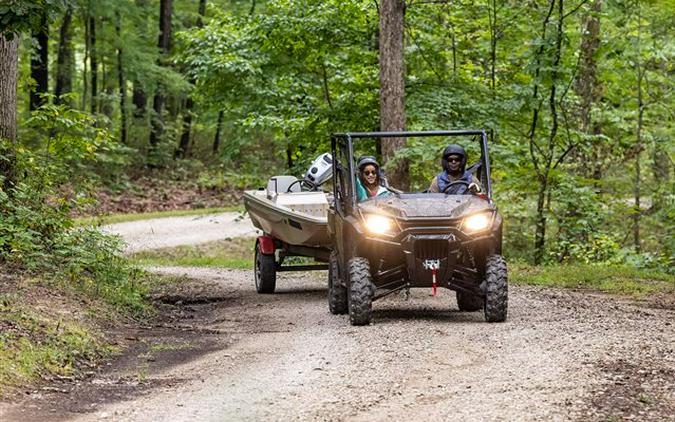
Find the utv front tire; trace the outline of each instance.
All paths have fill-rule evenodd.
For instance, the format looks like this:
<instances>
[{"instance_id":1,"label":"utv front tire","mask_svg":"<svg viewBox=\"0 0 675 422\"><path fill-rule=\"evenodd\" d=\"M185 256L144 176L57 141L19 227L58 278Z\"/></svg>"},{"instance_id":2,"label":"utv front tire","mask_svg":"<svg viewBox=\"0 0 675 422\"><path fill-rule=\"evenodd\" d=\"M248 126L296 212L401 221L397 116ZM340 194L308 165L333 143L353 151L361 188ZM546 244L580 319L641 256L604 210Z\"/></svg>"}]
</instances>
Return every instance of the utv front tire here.
<instances>
[{"instance_id":1,"label":"utv front tire","mask_svg":"<svg viewBox=\"0 0 675 422\"><path fill-rule=\"evenodd\" d=\"M339 270L338 261L338 256L337 251L331 251L329 260L328 287L328 300L330 313L335 314L345 314L348 310L348 305L347 301L348 299L347 290L342 283Z\"/></svg>"},{"instance_id":2,"label":"utv front tire","mask_svg":"<svg viewBox=\"0 0 675 422\"><path fill-rule=\"evenodd\" d=\"M370 323L372 319L372 304L375 288L371 278L369 261L365 258L359 257L351 259L348 264L349 275L350 279L349 300L349 309L350 323L353 325L366 325Z\"/></svg>"},{"instance_id":3,"label":"utv front tire","mask_svg":"<svg viewBox=\"0 0 675 422\"><path fill-rule=\"evenodd\" d=\"M274 293L276 282L276 264L274 255L267 255L262 253L261 246L257 241L255 251L255 283L257 292L261 294L267 294Z\"/></svg>"},{"instance_id":4,"label":"utv front tire","mask_svg":"<svg viewBox=\"0 0 675 422\"><path fill-rule=\"evenodd\" d=\"M479 310L484 307L483 299L481 297L473 295L465 292L457 291L456 295L458 307L460 311L469 312L474 312Z\"/></svg>"},{"instance_id":5,"label":"utv front tire","mask_svg":"<svg viewBox=\"0 0 675 422\"><path fill-rule=\"evenodd\" d=\"M485 303L484 308L485 318L487 322L501 322L506 321L508 304L508 282L506 262L501 255L491 255L487 257L485 267Z\"/></svg>"}]
</instances>

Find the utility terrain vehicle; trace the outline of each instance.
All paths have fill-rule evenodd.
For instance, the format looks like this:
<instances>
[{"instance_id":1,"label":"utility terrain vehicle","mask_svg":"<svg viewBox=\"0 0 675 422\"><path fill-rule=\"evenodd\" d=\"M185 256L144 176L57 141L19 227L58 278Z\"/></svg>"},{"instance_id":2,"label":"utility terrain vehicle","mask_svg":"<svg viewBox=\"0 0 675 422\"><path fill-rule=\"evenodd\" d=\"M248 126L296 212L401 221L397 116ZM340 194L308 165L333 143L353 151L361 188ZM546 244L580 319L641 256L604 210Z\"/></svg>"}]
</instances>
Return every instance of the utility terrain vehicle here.
<instances>
[{"instance_id":1,"label":"utility terrain vehicle","mask_svg":"<svg viewBox=\"0 0 675 422\"><path fill-rule=\"evenodd\" d=\"M382 132L333 134L331 138L334 200L328 211L328 232L333 244L329 260L329 309L332 314L348 313L352 325L365 325L371 322L373 301L400 290L420 287L431 288L434 295L438 286L455 291L459 310L476 311L482 309L487 322L503 322L507 315L507 269L502 253L502 219L492 199L488 145L485 131L431 131L427 132ZM377 137L384 143L390 138L417 138L424 143L472 143L475 150L481 149L478 161L467 168L481 183L482 191L460 195L422 192L408 193L392 189L390 195L358 202L356 193L357 175L355 151L373 151L362 143L374 143ZM438 160L433 160L435 174L442 170ZM451 184L469 184L464 181L456 181Z\"/></svg>"}]
</instances>

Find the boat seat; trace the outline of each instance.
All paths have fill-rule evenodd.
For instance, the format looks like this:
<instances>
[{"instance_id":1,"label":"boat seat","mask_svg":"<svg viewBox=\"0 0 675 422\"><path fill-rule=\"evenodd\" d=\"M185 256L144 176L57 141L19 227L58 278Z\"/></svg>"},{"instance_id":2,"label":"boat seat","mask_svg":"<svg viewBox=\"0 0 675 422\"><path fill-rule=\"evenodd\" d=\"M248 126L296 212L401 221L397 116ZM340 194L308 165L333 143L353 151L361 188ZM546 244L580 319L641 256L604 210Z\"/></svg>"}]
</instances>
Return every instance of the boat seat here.
<instances>
[{"instance_id":1,"label":"boat seat","mask_svg":"<svg viewBox=\"0 0 675 422\"><path fill-rule=\"evenodd\" d=\"M290 192L301 192L301 187L300 183L295 183L299 180L295 176L289 175L279 175L271 177L268 181L267 188L267 197L270 198L274 197L279 193L287 193L290 186Z\"/></svg>"}]
</instances>

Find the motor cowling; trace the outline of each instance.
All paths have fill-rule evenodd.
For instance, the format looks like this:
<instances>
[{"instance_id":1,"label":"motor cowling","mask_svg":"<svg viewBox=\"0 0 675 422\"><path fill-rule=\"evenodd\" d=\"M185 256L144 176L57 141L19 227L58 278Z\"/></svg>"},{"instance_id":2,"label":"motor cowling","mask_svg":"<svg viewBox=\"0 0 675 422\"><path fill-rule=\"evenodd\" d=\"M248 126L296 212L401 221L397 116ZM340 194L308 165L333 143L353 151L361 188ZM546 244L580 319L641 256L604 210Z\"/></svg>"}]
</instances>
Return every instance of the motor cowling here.
<instances>
[{"instance_id":1,"label":"motor cowling","mask_svg":"<svg viewBox=\"0 0 675 422\"><path fill-rule=\"evenodd\" d=\"M305 186L309 186L315 189L330 179L332 175L332 165L333 161L331 153L324 153L315 159L305 174L303 180Z\"/></svg>"}]
</instances>

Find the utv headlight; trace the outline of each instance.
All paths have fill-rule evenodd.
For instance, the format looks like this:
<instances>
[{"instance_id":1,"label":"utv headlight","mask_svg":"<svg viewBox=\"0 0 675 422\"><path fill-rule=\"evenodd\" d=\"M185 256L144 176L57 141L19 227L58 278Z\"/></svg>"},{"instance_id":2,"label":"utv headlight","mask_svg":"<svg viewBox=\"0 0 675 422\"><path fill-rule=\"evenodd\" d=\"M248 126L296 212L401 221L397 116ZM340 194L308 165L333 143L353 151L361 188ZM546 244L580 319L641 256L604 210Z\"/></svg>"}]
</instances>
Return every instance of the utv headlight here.
<instances>
[{"instance_id":1,"label":"utv headlight","mask_svg":"<svg viewBox=\"0 0 675 422\"><path fill-rule=\"evenodd\" d=\"M395 224L391 218L385 216L374 214L370 214L365 217L365 225L368 231L374 234L383 234L390 233Z\"/></svg>"},{"instance_id":2,"label":"utv headlight","mask_svg":"<svg viewBox=\"0 0 675 422\"><path fill-rule=\"evenodd\" d=\"M481 231L486 229L490 226L492 219L492 215L487 213L482 213L480 214L476 214L466 218L463 223L463 227L466 232L476 232Z\"/></svg>"}]
</instances>

